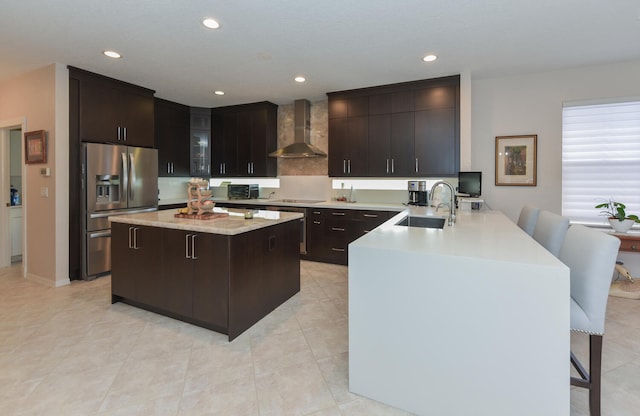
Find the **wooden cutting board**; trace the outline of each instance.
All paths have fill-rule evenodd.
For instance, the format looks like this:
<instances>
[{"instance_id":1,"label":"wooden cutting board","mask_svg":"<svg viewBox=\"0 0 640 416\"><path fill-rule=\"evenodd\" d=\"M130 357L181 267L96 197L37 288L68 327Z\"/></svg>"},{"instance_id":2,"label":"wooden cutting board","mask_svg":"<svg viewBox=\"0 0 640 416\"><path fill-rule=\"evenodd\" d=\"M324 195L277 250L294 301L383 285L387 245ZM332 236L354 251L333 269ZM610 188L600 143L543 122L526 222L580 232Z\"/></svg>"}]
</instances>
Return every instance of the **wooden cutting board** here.
<instances>
[{"instance_id":1,"label":"wooden cutting board","mask_svg":"<svg viewBox=\"0 0 640 416\"><path fill-rule=\"evenodd\" d=\"M174 216L177 218L182 218L202 220L206 220L227 217L229 213L204 213L200 214L196 213L189 214L185 213L176 213Z\"/></svg>"}]
</instances>

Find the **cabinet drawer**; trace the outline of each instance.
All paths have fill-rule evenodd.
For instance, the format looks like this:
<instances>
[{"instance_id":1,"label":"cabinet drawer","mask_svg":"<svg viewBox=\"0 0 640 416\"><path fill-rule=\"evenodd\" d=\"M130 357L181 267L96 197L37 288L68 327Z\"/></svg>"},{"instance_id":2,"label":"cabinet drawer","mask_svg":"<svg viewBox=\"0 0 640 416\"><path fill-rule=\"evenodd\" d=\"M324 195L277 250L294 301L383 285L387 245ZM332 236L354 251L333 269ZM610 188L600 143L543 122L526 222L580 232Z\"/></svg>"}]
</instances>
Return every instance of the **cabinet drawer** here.
<instances>
[{"instance_id":1,"label":"cabinet drawer","mask_svg":"<svg viewBox=\"0 0 640 416\"><path fill-rule=\"evenodd\" d=\"M334 219L352 219L353 214L354 210L344 210L330 209L332 210L328 210L325 214L327 220Z\"/></svg>"},{"instance_id":2,"label":"cabinet drawer","mask_svg":"<svg viewBox=\"0 0 640 416\"><path fill-rule=\"evenodd\" d=\"M616 235L621 240L621 244L619 250L620 251L632 252L636 252L640 251L640 238L633 238L623 237Z\"/></svg>"}]
</instances>

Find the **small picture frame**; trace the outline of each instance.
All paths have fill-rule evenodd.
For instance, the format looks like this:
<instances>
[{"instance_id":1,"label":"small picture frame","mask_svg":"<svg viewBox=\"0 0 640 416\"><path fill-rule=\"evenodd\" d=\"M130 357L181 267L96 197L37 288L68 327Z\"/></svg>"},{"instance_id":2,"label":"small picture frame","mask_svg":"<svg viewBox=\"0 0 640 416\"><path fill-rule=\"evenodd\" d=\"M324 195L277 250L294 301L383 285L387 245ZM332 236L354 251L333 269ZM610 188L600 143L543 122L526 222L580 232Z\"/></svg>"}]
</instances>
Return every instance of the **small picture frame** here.
<instances>
[{"instance_id":1,"label":"small picture frame","mask_svg":"<svg viewBox=\"0 0 640 416\"><path fill-rule=\"evenodd\" d=\"M47 162L46 133L43 129L37 131L27 132L24 134L25 142L25 163L30 164L43 163Z\"/></svg>"},{"instance_id":2,"label":"small picture frame","mask_svg":"<svg viewBox=\"0 0 640 416\"><path fill-rule=\"evenodd\" d=\"M495 143L495 186L536 186L537 182L537 135L521 135L517 136L497 136Z\"/></svg>"}]
</instances>

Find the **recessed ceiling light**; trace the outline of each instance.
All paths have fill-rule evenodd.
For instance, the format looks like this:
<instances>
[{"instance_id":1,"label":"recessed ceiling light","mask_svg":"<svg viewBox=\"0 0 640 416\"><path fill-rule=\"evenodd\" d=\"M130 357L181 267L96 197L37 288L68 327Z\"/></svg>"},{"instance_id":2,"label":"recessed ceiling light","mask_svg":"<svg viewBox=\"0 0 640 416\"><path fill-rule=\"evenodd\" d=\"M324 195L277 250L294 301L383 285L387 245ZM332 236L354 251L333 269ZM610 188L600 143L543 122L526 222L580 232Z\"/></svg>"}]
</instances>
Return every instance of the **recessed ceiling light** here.
<instances>
[{"instance_id":1,"label":"recessed ceiling light","mask_svg":"<svg viewBox=\"0 0 640 416\"><path fill-rule=\"evenodd\" d=\"M302 76L298 76L294 78L295 81L299 83L302 83L306 81L306 78Z\"/></svg>"},{"instance_id":2,"label":"recessed ceiling light","mask_svg":"<svg viewBox=\"0 0 640 416\"><path fill-rule=\"evenodd\" d=\"M218 90L214 91L214 94L217 95L221 96L225 94L224 91Z\"/></svg>"},{"instance_id":3,"label":"recessed ceiling light","mask_svg":"<svg viewBox=\"0 0 640 416\"><path fill-rule=\"evenodd\" d=\"M211 18L205 18L204 20L203 18L202 24L206 27L212 29L217 29L221 26L220 25L215 19Z\"/></svg>"},{"instance_id":4,"label":"recessed ceiling light","mask_svg":"<svg viewBox=\"0 0 640 416\"><path fill-rule=\"evenodd\" d=\"M121 56L118 52L110 50L107 50L103 52L103 54L111 58L116 58L114 59L121 58Z\"/></svg>"},{"instance_id":5,"label":"recessed ceiling light","mask_svg":"<svg viewBox=\"0 0 640 416\"><path fill-rule=\"evenodd\" d=\"M437 56L432 54L428 55L427 54L424 58L423 56L423 61L428 62L432 62L436 60L437 58Z\"/></svg>"}]
</instances>

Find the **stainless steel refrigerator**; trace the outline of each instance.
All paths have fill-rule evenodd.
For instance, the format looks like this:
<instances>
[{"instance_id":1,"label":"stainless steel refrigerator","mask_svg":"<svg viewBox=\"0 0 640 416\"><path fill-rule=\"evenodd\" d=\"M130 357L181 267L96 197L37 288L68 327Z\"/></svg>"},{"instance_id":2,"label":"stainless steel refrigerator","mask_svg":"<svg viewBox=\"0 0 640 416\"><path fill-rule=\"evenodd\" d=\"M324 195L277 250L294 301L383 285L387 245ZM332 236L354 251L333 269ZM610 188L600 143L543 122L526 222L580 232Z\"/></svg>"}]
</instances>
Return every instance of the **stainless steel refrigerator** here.
<instances>
[{"instance_id":1,"label":"stainless steel refrigerator","mask_svg":"<svg viewBox=\"0 0 640 416\"><path fill-rule=\"evenodd\" d=\"M93 143L83 143L82 181L83 197L83 233L82 278L88 280L110 272L111 268L111 232L108 216L156 211L158 204L158 157L156 149Z\"/></svg>"}]
</instances>

